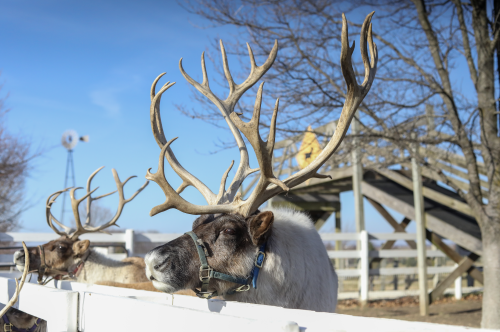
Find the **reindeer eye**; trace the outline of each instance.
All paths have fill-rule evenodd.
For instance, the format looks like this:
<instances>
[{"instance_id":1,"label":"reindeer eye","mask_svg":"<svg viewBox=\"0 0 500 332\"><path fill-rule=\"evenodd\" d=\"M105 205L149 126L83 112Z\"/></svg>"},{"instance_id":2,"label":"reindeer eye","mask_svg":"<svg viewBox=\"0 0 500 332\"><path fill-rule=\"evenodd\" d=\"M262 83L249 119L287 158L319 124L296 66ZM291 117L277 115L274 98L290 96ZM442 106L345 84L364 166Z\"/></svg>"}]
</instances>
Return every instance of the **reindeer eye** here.
<instances>
[{"instance_id":1,"label":"reindeer eye","mask_svg":"<svg viewBox=\"0 0 500 332\"><path fill-rule=\"evenodd\" d=\"M62 252L66 251L67 248L65 246L59 245L57 248L58 251Z\"/></svg>"},{"instance_id":2,"label":"reindeer eye","mask_svg":"<svg viewBox=\"0 0 500 332\"><path fill-rule=\"evenodd\" d=\"M226 228L223 232L224 234L229 235L235 235L236 233L237 232L233 229L229 228L227 230Z\"/></svg>"}]
</instances>

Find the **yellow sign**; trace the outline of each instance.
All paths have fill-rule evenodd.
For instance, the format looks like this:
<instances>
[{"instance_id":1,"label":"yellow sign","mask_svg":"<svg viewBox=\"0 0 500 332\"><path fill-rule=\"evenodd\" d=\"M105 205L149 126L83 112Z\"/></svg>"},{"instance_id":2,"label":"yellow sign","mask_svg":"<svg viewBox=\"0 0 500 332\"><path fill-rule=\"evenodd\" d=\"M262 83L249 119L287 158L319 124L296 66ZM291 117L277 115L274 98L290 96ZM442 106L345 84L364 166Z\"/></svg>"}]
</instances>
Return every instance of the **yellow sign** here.
<instances>
[{"instance_id":1,"label":"yellow sign","mask_svg":"<svg viewBox=\"0 0 500 332\"><path fill-rule=\"evenodd\" d=\"M316 135L312 131L311 125L309 126L306 133L305 133L298 153L296 159L298 163L300 168L302 169L306 167L321 153L322 149L318 141Z\"/></svg>"}]
</instances>

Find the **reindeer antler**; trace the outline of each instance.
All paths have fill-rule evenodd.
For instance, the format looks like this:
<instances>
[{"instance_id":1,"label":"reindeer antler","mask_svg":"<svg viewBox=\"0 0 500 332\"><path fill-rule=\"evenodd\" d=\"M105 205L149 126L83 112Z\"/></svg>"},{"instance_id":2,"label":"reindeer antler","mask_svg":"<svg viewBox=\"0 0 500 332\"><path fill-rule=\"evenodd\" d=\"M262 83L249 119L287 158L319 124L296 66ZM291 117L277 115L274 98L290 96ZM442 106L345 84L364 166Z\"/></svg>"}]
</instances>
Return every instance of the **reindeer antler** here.
<instances>
[{"instance_id":1,"label":"reindeer antler","mask_svg":"<svg viewBox=\"0 0 500 332\"><path fill-rule=\"evenodd\" d=\"M84 233L100 232L107 233L103 230L116 224L123 210L124 206L135 198L149 183L148 181L129 198L125 200L123 188L128 181L137 176L131 176L121 183L118 174L115 169L112 169L113 176L118 190L94 198L91 196L99 187L91 190L91 183L96 174L105 167L103 166L92 173L88 179L86 188L87 192L82 198L78 199L75 196L75 190L82 189L81 187L73 188L68 188L54 193L48 197L46 207L46 216L48 225L58 234L62 236L65 235L74 240ZM91 226L91 202L110 195L118 192L119 196L118 208L113 218L105 224L93 227ZM70 196L72 208L75 219L76 229L72 229L62 224L52 215L51 210L52 205L60 195L70 189ZM85 223L82 225L78 207L86 198L87 200L86 210L87 214ZM63 229L63 231L59 230L53 223L54 222Z\"/></svg>"},{"instance_id":2,"label":"reindeer antler","mask_svg":"<svg viewBox=\"0 0 500 332\"><path fill-rule=\"evenodd\" d=\"M319 169L334 153L344 138L353 116L374 81L378 59L377 48L373 41L371 20L374 11L366 17L361 29L361 53L365 69L365 76L362 84L358 86L354 72L351 59L355 46L349 47L347 21L342 14L341 63L342 72L347 86L346 99L334 134L325 148L312 163L297 173L282 181L274 176L272 162L279 100L276 101L267 142L263 141L259 133L259 127L263 82L260 86L256 98L252 119L245 124L234 111L236 104L243 94L257 82L271 67L276 57L278 46L276 42L268 58L262 66L257 66L250 46L247 43L251 66L250 76L241 84L235 84L230 73L224 46L220 42L225 76L228 82L230 91L227 100L221 100L210 91L203 53L202 58L203 80L201 84L192 79L182 68L182 58L179 63L180 70L186 80L218 107L232 132L240 151L240 163L235 176L227 191L225 191L226 178L233 164L233 162L222 178L219 194L215 195L199 180L184 169L176 159L169 145L176 139L167 142L161 124L159 104L162 94L175 83L167 82L155 96L154 92L158 81L164 74L160 75L153 83L151 91L152 102L150 112L152 128L156 140L161 149L158 171L153 174L148 170L146 178L156 182L166 194L166 202L153 208L149 214L152 215L173 208L189 214L236 213L247 216L254 212L266 200L313 177L327 177L317 173ZM246 177L257 170L260 170L260 178L250 197L243 202L237 190ZM208 206L194 205L184 200L179 194L190 184L198 189L206 199ZM164 173L164 157L184 182L175 192L166 179ZM259 165L259 169L250 169L247 149L241 134L247 138L256 154ZM371 52L371 62L368 56L367 41Z\"/></svg>"},{"instance_id":3,"label":"reindeer antler","mask_svg":"<svg viewBox=\"0 0 500 332\"><path fill-rule=\"evenodd\" d=\"M0 312L0 318L2 318L5 313L17 302L19 295L24 285L26 277L29 271L29 252L24 242L24 240L22 243L25 255L25 264L23 273L21 278L19 279L15 279L16 285L16 290L14 294L7 304ZM21 283L19 285L19 281L20 279Z\"/></svg>"}]
</instances>

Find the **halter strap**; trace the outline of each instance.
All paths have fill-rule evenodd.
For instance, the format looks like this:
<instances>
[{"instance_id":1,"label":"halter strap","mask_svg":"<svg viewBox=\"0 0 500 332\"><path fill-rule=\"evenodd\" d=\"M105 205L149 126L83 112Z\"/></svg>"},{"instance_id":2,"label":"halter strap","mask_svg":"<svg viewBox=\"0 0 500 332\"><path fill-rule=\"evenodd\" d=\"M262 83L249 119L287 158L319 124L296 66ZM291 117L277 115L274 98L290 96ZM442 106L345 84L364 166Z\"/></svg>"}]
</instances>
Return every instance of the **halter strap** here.
<instances>
[{"instance_id":1,"label":"halter strap","mask_svg":"<svg viewBox=\"0 0 500 332\"><path fill-rule=\"evenodd\" d=\"M32 332L37 328L41 321L40 317L39 319L38 317L34 324L34 325L28 329L21 329L16 327L12 324L10 322L6 314L2 318L4 321L4 331L1 332Z\"/></svg>"},{"instance_id":2,"label":"halter strap","mask_svg":"<svg viewBox=\"0 0 500 332\"><path fill-rule=\"evenodd\" d=\"M265 243L260 246L258 254L257 254L251 274L248 278L242 278L236 277L223 273L215 271L209 266L206 256L208 255L208 251L202 240L198 238L196 234L192 231L184 233L190 235L195 244L201 264L199 273L199 277L202 284L199 292L196 288L193 290L198 297L208 299L218 295L217 291L209 292L208 290L210 279L218 279L242 285L229 290L226 294L233 294L237 292L248 291L250 288L250 281L252 281L253 288L257 288L256 284L259 271L262 267L264 261L266 244Z\"/></svg>"},{"instance_id":3,"label":"halter strap","mask_svg":"<svg viewBox=\"0 0 500 332\"><path fill-rule=\"evenodd\" d=\"M55 274L56 276L60 274L63 278L66 277L75 278L88 257L90 253L90 249L82 256L82 260L77 264L70 267L67 271L54 269L50 267L48 267L46 263L44 250L43 246L39 245L38 247L40 254L40 266L37 271L35 270L38 274L37 280L38 284L45 285L55 277L48 277L44 280L43 278L46 273Z\"/></svg>"},{"instance_id":4,"label":"halter strap","mask_svg":"<svg viewBox=\"0 0 500 332\"><path fill-rule=\"evenodd\" d=\"M39 245L38 248L39 248L40 256L40 260L41 260L39 269L38 270L38 280L37 278L38 284L43 284L43 277L45 273L46 270L45 255L43 246Z\"/></svg>"}]
</instances>

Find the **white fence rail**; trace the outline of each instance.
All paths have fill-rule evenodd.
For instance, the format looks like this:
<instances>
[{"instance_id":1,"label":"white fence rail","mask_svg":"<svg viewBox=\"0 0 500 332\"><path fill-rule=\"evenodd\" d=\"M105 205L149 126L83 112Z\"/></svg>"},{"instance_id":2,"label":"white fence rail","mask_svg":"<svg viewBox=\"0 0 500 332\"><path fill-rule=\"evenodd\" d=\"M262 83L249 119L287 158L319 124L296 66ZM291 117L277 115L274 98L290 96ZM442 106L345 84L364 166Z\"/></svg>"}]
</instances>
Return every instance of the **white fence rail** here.
<instances>
[{"instance_id":1,"label":"white fence rail","mask_svg":"<svg viewBox=\"0 0 500 332\"><path fill-rule=\"evenodd\" d=\"M435 324L410 322L388 319L358 317L276 307L219 300L204 300L192 297L85 284L73 282L57 281L44 286L33 284L25 284L16 307L23 311L46 320L50 331L86 332L105 331L154 331L158 330L185 331L265 331L310 332L329 331L362 332L369 331L411 331L446 332L481 331L476 329ZM0 303L6 303L13 294L15 287L13 277L19 273L0 273Z\"/></svg>"},{"instance_id":2,"label":"white fence rail","mask_svg":"<svg viewBox=\"0 0 500 332\"><path fill-rule=\"evenodd\" d=\"M418 273L416 267L381 268L375 269L369 269L369 261L373 258L408 258L417 257L417 250L369 250L369 240L416 240L416 234L408 233L368 233L364 231L360 233L319 233L324 241L359 241L361 246L360 250L343 250L339 251L329 250L328 254L331 259L359 259L360 263L357 269L336 269L338 276L342 278L356 277L360 279L358 292L347 292L338 294L340 299L359 298L363 300L406 296L413 293L407 290L385 291L369 291L369 276L378 276L411 275ZM134 248L136 243L167 243L183 234L136 233L128 228L124 233L100 234L93 233L81 235L81 239L89 239L93 244L106 243L124 243L129 256L136 255ZM55 239L59 236L54 233L21 233L11 232L9 233L0 233L0 242L9 242L44 243ZM453 271L454 266L441 266L439 267L427 267L427 274L449 273ZM439 250L427 250L427 256L431 258L440 257L447 257ZM11 255L0 255L0 263L11 263L13 259ZM476 291L480 288L465 288L459 292ZM119 259L124 259L118 254L109 256Z\"/></svg>"}]
</instances>

